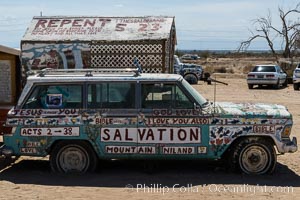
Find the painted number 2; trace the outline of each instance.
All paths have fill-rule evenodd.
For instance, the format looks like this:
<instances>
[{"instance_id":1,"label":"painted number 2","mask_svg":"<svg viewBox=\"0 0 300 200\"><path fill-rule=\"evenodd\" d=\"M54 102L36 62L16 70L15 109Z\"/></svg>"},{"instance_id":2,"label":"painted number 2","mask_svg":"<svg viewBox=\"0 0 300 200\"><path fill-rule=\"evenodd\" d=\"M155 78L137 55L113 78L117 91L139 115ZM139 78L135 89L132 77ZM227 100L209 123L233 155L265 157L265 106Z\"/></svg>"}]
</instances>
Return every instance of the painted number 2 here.
<instances>
[{"instance_id":1,"label":"painted number 2","mask_svg":"<svg viewBox=\"0 0 300 200\"><path fill-rule=\"evenodd\" d=\"M160 26L160 24L156 24L158 23L154 24L138 24L140 25L140 29L139 27L138 31L147 31L147 30L149 27L151 31L155 31L159 30Z\"/></svg>"}]
</instances>

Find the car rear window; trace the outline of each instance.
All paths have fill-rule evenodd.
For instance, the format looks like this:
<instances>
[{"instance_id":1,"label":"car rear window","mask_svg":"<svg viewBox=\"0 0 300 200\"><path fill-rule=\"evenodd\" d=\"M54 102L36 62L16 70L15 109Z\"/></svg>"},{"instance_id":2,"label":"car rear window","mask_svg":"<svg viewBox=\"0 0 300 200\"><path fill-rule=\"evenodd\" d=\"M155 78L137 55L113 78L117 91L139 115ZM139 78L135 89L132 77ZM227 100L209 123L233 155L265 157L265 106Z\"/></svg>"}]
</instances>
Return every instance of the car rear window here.
<instances>
[{"instance_id":1,"label":"car rear window","mask_svg":"<svg viewBox=\"0 0 300 200\"><path fill-rule=\"evenodd\" d=\"M257 66L251 71L254 72L276 72L276 70L274 66Z\"/></svg>"}]
</instances>

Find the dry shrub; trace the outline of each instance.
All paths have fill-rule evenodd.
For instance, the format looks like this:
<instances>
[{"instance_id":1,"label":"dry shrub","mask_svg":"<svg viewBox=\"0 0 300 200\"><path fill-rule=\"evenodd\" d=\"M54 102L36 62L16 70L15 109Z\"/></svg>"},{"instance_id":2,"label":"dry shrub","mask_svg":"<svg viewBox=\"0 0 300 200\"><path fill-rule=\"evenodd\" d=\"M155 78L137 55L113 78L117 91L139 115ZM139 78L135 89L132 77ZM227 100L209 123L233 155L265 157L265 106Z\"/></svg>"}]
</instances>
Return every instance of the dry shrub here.
<instances>
[{"instance_id":1,"label":"dry shrub","mask_svg":"<svg viewBox=\"0 0 300 200\"><path fill-rule=\"evenodd\" d=\"M218 67L220 68L215 68L215 72L218 73L226 73L227 72L225 67Z\"/></svg>"},{"instance_id":2,"label":"dry shrub","mask_svg":"<svg viewBox=\"0 0 300 200\"><path fill-rule=\"evenodd\" d=\"M214 68L211 66L205 66L204 71L205 72L207 72L211 74L214 73Z\"/></svg>"},{"instance_id":3,"label":"dry shrub","mask_svg":"<svg viewBox=\"0 0 300 200\"><path fill-rule=\"evenodd\" d=\"M250 72L253 68L253 65L247 65L243 67L243 73L246 74Z\"/></svg>"},{"instance_id":4,"label":"dry shrub","mask_svg":"<svg viewBox=\"0 0 300 200\"><path fill-rule=\"evenodd\" d=\"M204 69L204 71L210 73L210 74L215 73L232 73L232 74L234 73L234 69L229 67L227 68L224 66L221 67L217 66L218 67L210 66L206 66Z\"/></svg>"},{"instance_id":5,"label":"dry shrub","mask_svg":"<svg viewBox=\"0 0 300 200\"><path fill-rule=\"evenodd\" d=\"M227 68L226 71L226 73L229 73L234 74L234 69L232 68Z\"/></svg>"}]
</instances>

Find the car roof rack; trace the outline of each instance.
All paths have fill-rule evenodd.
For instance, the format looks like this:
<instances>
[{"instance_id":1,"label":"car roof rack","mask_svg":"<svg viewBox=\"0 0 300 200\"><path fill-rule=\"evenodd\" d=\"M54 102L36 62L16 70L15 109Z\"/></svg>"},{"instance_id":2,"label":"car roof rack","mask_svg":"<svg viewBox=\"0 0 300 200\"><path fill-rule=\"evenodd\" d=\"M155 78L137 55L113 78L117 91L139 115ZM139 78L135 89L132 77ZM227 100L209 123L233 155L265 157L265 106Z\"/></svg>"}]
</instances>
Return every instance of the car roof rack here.
<instances>
[{"instance_id":1,"label":"car roof rack","mask_svg":"<svg viewBox=\"0 0 300 200\"><path fill-rule=\"evenodd\" d=\"M96 74L102 74L114 76L123 75L121 76L128 75L139 76L141 72L142 71L138 68L100 68L90 69L92 68L86 69L59 69L45 68L45 69L35 72L36 73L30 72L26 74L30 75L37 74L37 76L42 77L49 75L61 75L66 76L70 75L71 76L78 75L82 75L87 77L91 77L95 75Z\"/></svg>"}]
</instances>

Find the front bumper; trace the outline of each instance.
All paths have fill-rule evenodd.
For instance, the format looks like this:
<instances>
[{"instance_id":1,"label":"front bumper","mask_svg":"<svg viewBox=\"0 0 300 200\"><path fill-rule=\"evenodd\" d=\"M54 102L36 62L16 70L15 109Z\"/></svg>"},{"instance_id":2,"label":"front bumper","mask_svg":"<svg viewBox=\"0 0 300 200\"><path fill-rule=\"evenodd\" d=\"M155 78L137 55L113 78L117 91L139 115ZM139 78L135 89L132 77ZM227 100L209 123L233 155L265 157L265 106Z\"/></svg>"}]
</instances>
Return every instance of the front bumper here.
<instances>
[{"instance_id":1,"label":"front bumper","mask_svg":"<svg viewBox=\"0 0 300 200\"><path fill-rule=\"evenodd\" d=\"M293 83L300 83L300 77L294 75L293 78Z\"/></svg>"},{"instance_id":2,"label":"front bumper","mask_svg":"<svg viewBox=\"0 0 300 200\"><path fill-rule=\"evenodd\" d=\"M294 137L293 138L291 141L281 142L277 144L276 145L279 153L283 153L281 154L288 153L292 153L296 152L298 148L297 145L297 139L298 138Z\"/></svg>"}]
</instances>

